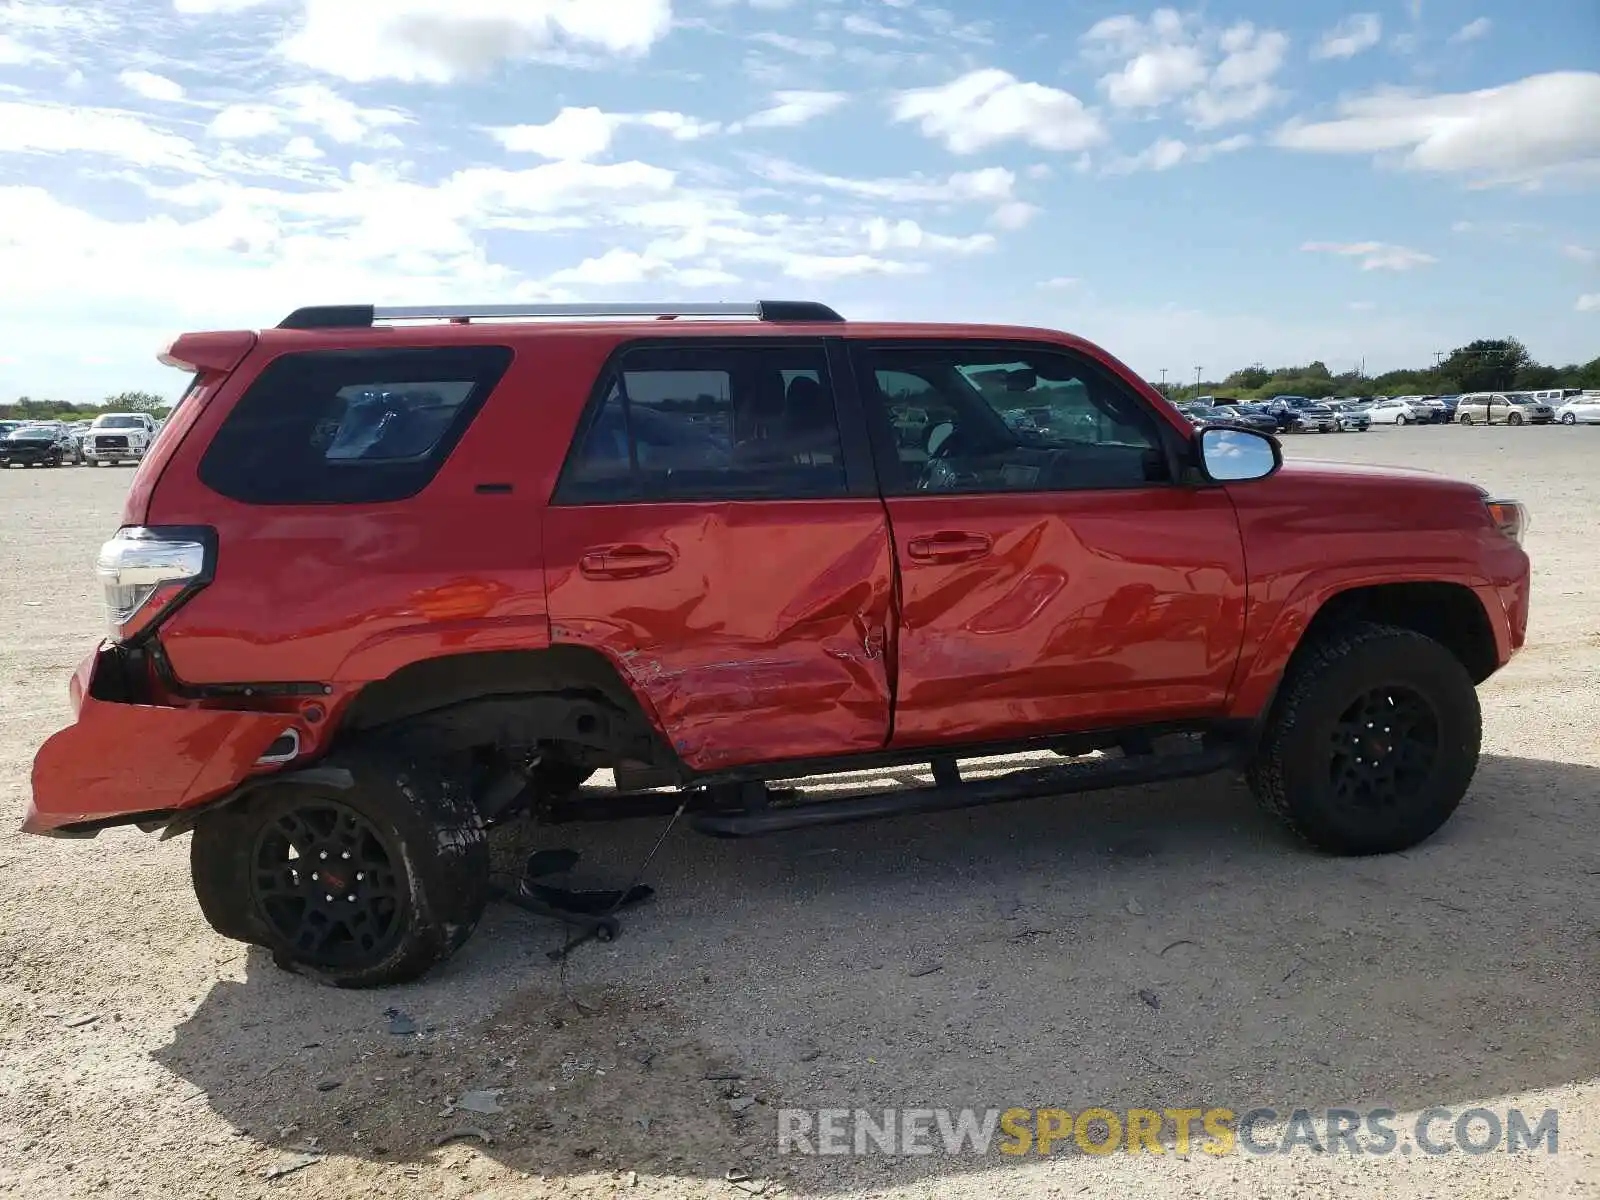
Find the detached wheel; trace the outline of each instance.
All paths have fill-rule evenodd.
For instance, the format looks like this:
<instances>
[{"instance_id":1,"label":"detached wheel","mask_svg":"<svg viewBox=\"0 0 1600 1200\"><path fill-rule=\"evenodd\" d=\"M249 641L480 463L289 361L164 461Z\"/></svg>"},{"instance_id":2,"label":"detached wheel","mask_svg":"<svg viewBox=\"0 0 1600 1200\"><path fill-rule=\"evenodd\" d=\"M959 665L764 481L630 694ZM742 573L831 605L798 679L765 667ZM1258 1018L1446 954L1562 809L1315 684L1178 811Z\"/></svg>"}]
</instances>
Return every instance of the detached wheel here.
<instances>
[{"instance_id":1,"label":"detached wheel","mask_svg":"<svg viewBox=\"0 0 1600 1200\"><path fill-rule=\"evenodd\" d=\"M223 936L269 948L279 966L339 987L361 988L394 984L416 978L454 953L470 936L488 903L489 851L481 818L463 789L422 764L367 753L326 765L348 769L353 787L285 782L208 814L195 828L191 849L191 870L197 898L208 921Z\"/></svg>"},{"instance_id":2,"label":"detached wheel","mask_svg":"<svg viewBox=\"0 0 1600 1200\"><path fill-rule=\"evenodd\" d=\"M1299 652L1285 680L1248 777L1256 797L1313 846L1342 856L1398 852L1424 841L1442 827L1457 808L1475 773L1481 743L1481 714L1475 685L1463 665L1439 642L1410 630L1365 623L1342 628Z\"/></svg>"}]
</instances>

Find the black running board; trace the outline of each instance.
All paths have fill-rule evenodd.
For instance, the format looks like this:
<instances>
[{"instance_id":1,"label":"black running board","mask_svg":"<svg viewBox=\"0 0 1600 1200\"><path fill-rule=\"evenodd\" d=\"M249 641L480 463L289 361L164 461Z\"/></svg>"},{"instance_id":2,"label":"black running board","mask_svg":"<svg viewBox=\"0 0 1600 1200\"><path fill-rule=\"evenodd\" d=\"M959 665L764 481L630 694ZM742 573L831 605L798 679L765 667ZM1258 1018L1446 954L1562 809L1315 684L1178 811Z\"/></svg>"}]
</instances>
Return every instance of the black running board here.
<instances>
[{"instance_id":1,"label":"black running board","mask_svg":"<svg viewBox=\"0 0 1600 1200\"><path fill-rule=\"evenodd\" d=\"M701 833L721 838L742 838L814 827L848 824L905 815L941 812L1008 802L1189 778L1237 767L1240 755L1238 746L1223 744L1183 753L1082 761L1012 771L1004 775L950 785L888 791L740 812L703 813L692 818L692 826Z\"/></svg>"}]
</instances>

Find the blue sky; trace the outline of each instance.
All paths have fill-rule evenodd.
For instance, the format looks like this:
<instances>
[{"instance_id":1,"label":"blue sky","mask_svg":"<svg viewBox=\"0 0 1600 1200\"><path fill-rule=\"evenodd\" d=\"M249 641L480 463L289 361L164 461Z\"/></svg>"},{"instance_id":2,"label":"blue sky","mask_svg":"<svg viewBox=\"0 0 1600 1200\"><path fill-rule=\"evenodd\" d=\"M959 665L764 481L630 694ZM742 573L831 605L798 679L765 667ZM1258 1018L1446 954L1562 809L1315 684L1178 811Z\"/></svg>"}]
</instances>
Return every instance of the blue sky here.
<instances>
[{"instance_id":1,"label":"blue sky","mask_svg":"<svg viewBox=\"0 0 1600 1200\"><path fill-rule=\"evenodd\" d=\"M1003 321L1064 327L1099 341L1153 379L1320 358L1336 369L1414 365L1475 337L1517 335L1544 361L1588 360L1600 352L1600 12L1593 0L1220 1L1186 9L1010 0L105 0L0 0L0 393L87 400L130 386L172 391L180 382L153 357L177 330L270 325L301 303L816 297L857 318Z\"/></svg>"}]
</instances>

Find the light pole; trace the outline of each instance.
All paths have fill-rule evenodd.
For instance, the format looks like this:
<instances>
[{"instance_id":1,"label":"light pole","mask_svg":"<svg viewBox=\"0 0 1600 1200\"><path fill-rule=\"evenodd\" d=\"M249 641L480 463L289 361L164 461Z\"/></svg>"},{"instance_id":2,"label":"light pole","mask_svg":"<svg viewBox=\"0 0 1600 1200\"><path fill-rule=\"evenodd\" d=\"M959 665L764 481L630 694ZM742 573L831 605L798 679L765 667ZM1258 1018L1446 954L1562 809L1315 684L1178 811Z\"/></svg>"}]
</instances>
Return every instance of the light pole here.
<instances>
[{"instance_id":1,"label":"light pole","mask_svg":"<svg viewBox=\"0 0 1600 1200\"><path fill-rule=\"evenodd\" d=\"M1196 366L1195 370L1196 382L1196 386L1199 386L1201 382L1201 376L1203 368L1200 366Z\"/></svg>"}]
</instances>

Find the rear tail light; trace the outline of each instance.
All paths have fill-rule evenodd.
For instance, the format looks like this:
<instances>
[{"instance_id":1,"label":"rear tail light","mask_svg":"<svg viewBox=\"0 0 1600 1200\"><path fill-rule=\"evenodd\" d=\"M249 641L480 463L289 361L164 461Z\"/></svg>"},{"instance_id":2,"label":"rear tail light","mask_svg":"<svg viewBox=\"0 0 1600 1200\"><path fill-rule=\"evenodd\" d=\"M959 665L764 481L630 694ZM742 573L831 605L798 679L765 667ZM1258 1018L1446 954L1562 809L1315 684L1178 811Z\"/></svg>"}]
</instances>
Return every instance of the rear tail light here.
<instances>
[{"instance_id":1,"label":"rear tail light","mask_svg":"<svg viewBox=\"0 0 1600 1200\"><path fill-rule=\"evenodd\" d=\"M1485 504L1493 524L1506 537L1520 545L1529 527L1529 514L1525 506L1518 501L1491 499L1485 498Z\"/></svg>"},{"instance_id":2,"label":"rear tail light","mask_svg":"<svg viewBox=\"0 0 1600 1200\"><path fill-rule=\"evenodd\" d=\"M132 641L151 630L168 614L211 580L214 563L214 533L206 528L128 526L123 528L101 548L96 570L104 590L111 639L120 642Z\"/></svg>"}]
</instances>

